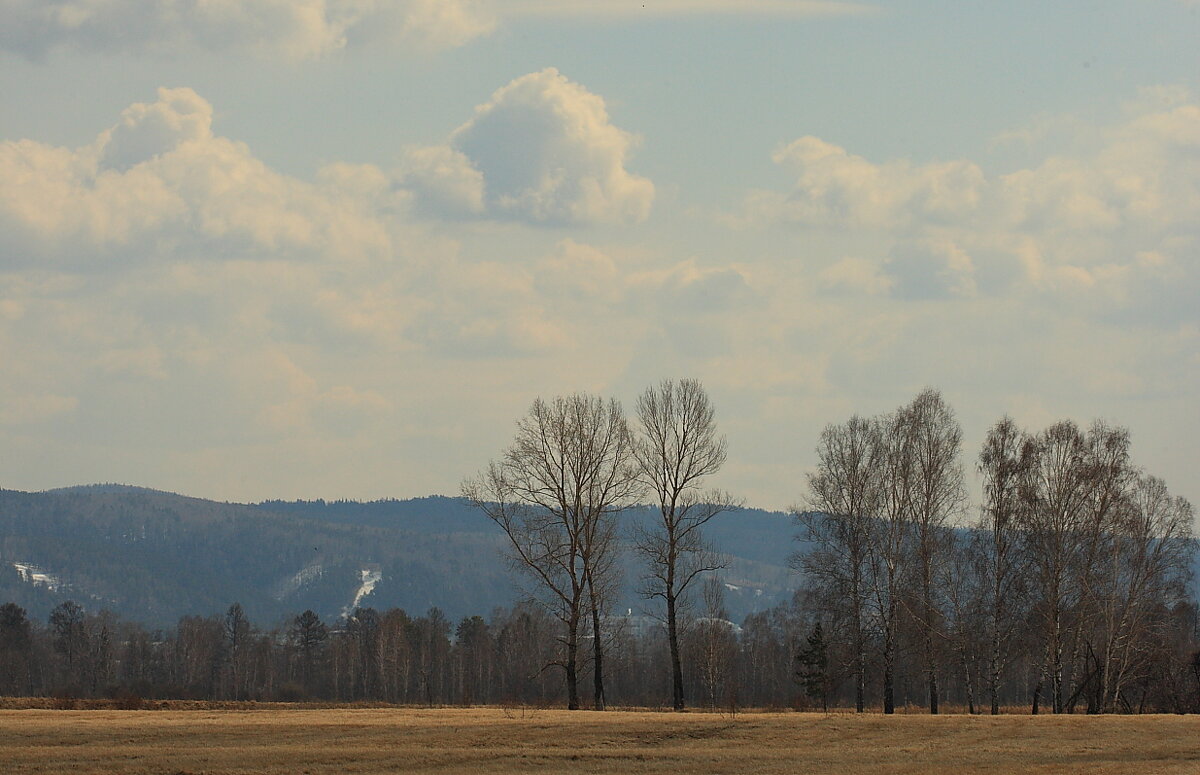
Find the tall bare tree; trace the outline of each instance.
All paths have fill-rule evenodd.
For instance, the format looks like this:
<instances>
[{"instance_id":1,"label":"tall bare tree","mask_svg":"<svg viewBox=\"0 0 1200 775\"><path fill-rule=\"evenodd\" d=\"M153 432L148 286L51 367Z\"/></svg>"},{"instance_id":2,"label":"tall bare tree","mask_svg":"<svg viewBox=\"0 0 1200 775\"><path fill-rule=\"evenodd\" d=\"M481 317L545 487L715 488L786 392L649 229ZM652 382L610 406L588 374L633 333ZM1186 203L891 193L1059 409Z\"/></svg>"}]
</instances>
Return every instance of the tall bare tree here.
<instances>
[{"instance_id":1,"label":"tall bare tree","mask_svg":"<svg viewBox=\"0 0 1200 775\"><path fill-rule=\"evenodd\" d=\"M867 657L867 600L871 590L872 538L882 498L881 473L881 446L878 423L855 415L843 424L827 426L822 432L817 449L817 469L808 475L808 495L804 504L793 509L808 546L792 559L792 564L803 572L809 585L828 606L846 609L835 613L848 622L856 712L864 712Z\"/></svg>"},{"instance_id":2,"label":"tall bare tree","mask_svg":"<svg viewBox=\"0 0 1200 775\"><path fill-rule=\"evenodd\" d=\"M1069 618L1083 597L1078 574L1089 536L1087 519L1092 493L1092 479L1089 471L1087 440L1074 422L1062 421L1051 426L1036 437L1033 461L1027 472L1024 494L1027 504L1019 513L1032 564L1045 653L1045 671L1050 681L1052 710L1056 713L1064 712L1068 647L1071 629Z\"/></svg>"},{"instance_id":3,"label":"tall bare tree","mask_svg":"<svg viewBox=\"0 0 1200 775\"><path fill-rule=\"evenodd\" d=\"M911 597L910 579L914 556L911 527L912 511L912 495L916 487L917 472L914 451L914 420L904 409L875 419L878 454L880 500L873 526L869 534L869 593L867 599L880 635L880 653L883 675L883 713L890 714L895 712L895 675L900 632L906 599Z\"/></svg>"},{"instance_id":4,"label":"tall bare tree","mask_svg":"<svg viewBox=\"0 0 1200 775\"><path fill-rule=\"evenodd\" d=\"M645 595L664 600L671 664L673 709L682 710L685 705L679 630L680 606L692 582L703 574L724 567L726 563L703 536L702 529L713 517L738 505L726 491L700 489L705 478L717 472L726 461L726 440L717 435L714 409L702 384L693 378L677 381L668 380L643 392L636 402L641 434L634 448L642 482L658 501L659 512L653 526L637 531L636 548L647 564Z\"/></svg>"},{"instance_id":5,"label":"tall bare tree","mask_svg":"<svg viewBox=\"0 0 1200 775\"><path fill-rule=\"evenodd\" d=\"M565 652L557 662L565 671L569 708L578 709L579 648L584 616L591 615L593 634L595 691L594 706L604 708L601 591L607 581L604 575L615 571L612 555L616 550L614 521L617 513L637 494L639 485L632 456L631 437L619 403L579 393L546 401L536 399L526 416L517 422L517 435L498 461L493 461L484 473L463 483L463 495L503 529L509 540L510 558L515 568L531 581L537 598L547 605L564 627L560 639Z\"/></svg>"},{"instance_id":6,"label":"tall bare tree","mask_svg":"<svg viewBox=\"0 0 1200 775\"><path fill-rule=\"evenodd\" d=\"M1107 556L1097 585L1101 640L1098 660L1103 667L1098 682L1100 710L1112 711L1120 708L1125 688L1137 678L1155 644L1167 635L1161 631L1162 620L1154 614L1186 599L1189 567L1195 548L1192 534L1195 512L1186 499L1171 496L1164 482L1152 476L1140 475L1118 512L1111 529Z\"/></svg>"},{"instance_id":7,"label":"tall bare tree","mask_svg":"<svg viewBox=\"0 0 1200 775\"><path fill-rule=\"evenodd\" d=\"M927 387L899 412L900 432L906 436L907 455L911 456L908 501L909 521L913 535L914 570L917 577L919 598L915 617L921 636L930 712L936 715L939 710L937 648L935 643L939 625L937 570L949 554L952 540L951 528L961 513L966 497L961 459L962 430L952 410L937 391Z\"/></svg>"},{"instance_id":8,"label":"tall bare tree","mask_svg":"<svg viewBox=\"0 0 1200 775\"><path fill-rule=\"evenodd\" d=\"M1136 483L1137 473L1131 459L1129 430L1098 421L1093 423L1084 437L1085 453L1080 465L1085 479L1086 498L1082 516L1079 557L1074 570L1077 601L1071 618L1069 659L1066 664L1066 711L1072 713L1078 700L1086 695L1090 711L1099 711L1103 703L1102 692L1097 689L1102 682L1103 664L1096 654L1095 634L1102 623L1105 599L1105 568L1113 564L1113 548L1120 516Z\"/></svg>"},{"instance_id":9,"label":"tall bare tree","mask_svg":"<svg viewBox=\"0 0 1200 775\"><path fill-rule=\"evenodd\" d=\"M1024 537L1020 512L1025 503L1022 494L1022 483L1026 481L1033 454L1033 440L1006 415L989 430L979 457L978 470L982 477L983 499L977 544L987 588L988 686L991 714L998 715L1001 676L1011 657L1010 646L1021 618L1026 586L1025 569L1027 554L1022 545Z\"/></svg>"},{"instance_id":10,"label":"tall bare tree","mask_svg":"<svg viewBox=\"0 0 1200 775\"><path fill-rule=\"evenodd\" d=\"M618 563L618 527L614 512L600 512L593 521L585 544L591 548L582 554L587 592L587 605L592 627L593 709L604 710L607 704L604 675L604 658L612 636L604 625L610 611L612 602L617 597L620 578ZM635 474L630 468L621 475L630 477L630 493L636 492L637 488L633 478Z\"/></svg>"}]
</instances>

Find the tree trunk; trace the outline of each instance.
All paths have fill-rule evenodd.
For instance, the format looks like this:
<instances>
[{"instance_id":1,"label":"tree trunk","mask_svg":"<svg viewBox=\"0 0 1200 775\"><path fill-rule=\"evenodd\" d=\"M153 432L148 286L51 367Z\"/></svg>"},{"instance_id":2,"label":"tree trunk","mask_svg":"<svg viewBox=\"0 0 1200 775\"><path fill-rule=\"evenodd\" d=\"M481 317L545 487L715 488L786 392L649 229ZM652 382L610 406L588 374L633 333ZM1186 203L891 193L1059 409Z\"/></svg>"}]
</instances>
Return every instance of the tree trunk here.
<instances>
[{"instance_id":1,"label":"tree trunk","mask_svg":"<svg viewBox=\"0 0 1200 775\"><path fill-rule=\"evenodd\" d=\"M677 602L674 594L669 590L666 597L668 633L672 671L673 710L681 712L685 708L682 671L677 622Z\"/></svg>"},{"instance_id":2,"label":"tree trunk","mask_svg":"<svg viewBox=\"0 0 1200 775\"><path fill-rule=\"evenodd\" d=\"M971 667L971 661L969 656L964 648L961 653L961 658L963 666L964 685L967 702L969 715L976 715L974 678Z\"/></svg>"},{"instance_id":3,"label":"tree trunk","mask_svg":"<svg viewBox=\"0 0 1200 775\"><path fill-rule=\"evenodd\" d=\"M1060 715L1064 710L1063 673L1063 661L1062 646L1060 637L1061 631L1056 613L1054 624L1052 647L1052 673L1051 677L1053 712Z\"/></svg>"},{"instance_id":4,"label":"tree trunk","mask_svg":"<svg viewBox=\"0 0 1200 775\"><path fill-rule=\"evenodd\" d=\"M865 709L866 660L866 646L862 623L863 614L862 609L863 605L860 593L861 585L860 570L857 564L858 559L856 555L854 559L855 565L852 571L851 593L854 607L853 632L855 655L855 705L857 713L863 713Z\"/></svg>"},{"instance_id":5,"label":"tree trunk","mask_svg":"<svg viewBox=\"0 0 1200 775\"><path fill-rule=\"evenodd\" d=\"M938 686L936 669L933 663L932 654L933 646L931 634L927 633L926 638L926 650L929 655L927 668L928 676L929 703L930 715L936 715L939 713L939 703Z\"/></svg>"},{"instance_id":6,"label":"tree trunk","mask_svg":"<svg viewBox=\"0 0 1200 775\"><path fill-rule=\"evenodd\" d=\"M883 661L884 675L883 696L884 714L892 714L895 710L895 701L894 672L896 652L896 634L895 629L897 616L895 598L890 596L886 609L887 620L884 627L883 648Z\"/></svg>"},{"instance_id":7,"label":"tree trunk","mask_svg":"<svg viewBox=\"0 0 1200 775\"><path fill-rule=\"evenodd\" d=\"M999 715L999 690L1001 667L1001 649L1000 618L997 604L997 609L993 616L992 648L990 669L988 679L988 689L990 697L991 715Z\"/></svg>"},{"instance_id":8,"label":"tree trunk","mask_svg":"<svg viewBox=\"0 0 1200 775\"><path fill-rule=\"evenodd\" d=\"M884 714L893 714L895 710L894 695L894 684L893 667L889 657L885 663L884 669L883 688L883 710Z\"/></svg>"},{"instance_id":9,"label":"tree trunk","mask_svg":"<svg viewBox=\"0 0 1200 775\"><path fill-rule=\"evenodd\" d=\"M863 713L865 709L866 658L865 645L860 635L858 639L858 643L855 664L855 704L857 713Z\"/></svg>"},{"instance_id":10,"label":"tree trunk","mask_svg":"<svg viewBox=\"0 0 1200 775\"><path fill-rule=\"evenodd\" d=\"M923 559L923 575L922 582L923 608L924 652L929 698L929 709L931 715L937 715L939 711L939 702L937 676L937 667L934 652L934 606L932 600L932 588L930 560L926 555Z\"/></svg>"},{"instance_id":11,"label":"tree trunk","mask_svg":"<svg viewBox=\"0 0 1200 775\"><path fill-rule=\"evenodd\" d=\"M577 626L569 626L567 649L567 658L565 668L568 697L568 710L579 710L578 683L577 667L578 653Z\"/></svg>"},{"instance_id":12,"label":"tree trunk","mask_svg":"<svg viewBox=\"0 0 1200 775\"><path fill-rule=\"evenodd\" d=\"M599 609L594 604L591 609L593 636L594 661L593 678L593 709L602 712L606 707L603 672L603 645Z\"/></svg>"}]
</instances>

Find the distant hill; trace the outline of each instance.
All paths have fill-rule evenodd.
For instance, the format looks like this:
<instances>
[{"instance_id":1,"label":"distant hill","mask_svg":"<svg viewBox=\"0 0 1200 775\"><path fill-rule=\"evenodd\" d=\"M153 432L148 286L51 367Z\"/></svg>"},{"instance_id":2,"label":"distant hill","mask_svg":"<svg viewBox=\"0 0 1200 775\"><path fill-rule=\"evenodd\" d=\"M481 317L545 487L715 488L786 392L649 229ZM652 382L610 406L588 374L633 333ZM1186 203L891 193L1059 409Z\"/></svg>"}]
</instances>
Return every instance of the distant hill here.
<instances>
[{"instance_id":1,"label":"distant hill","mask_svg":"<svg viewBox=\"0 0 1200 775\"><path fill-rule=\"evenodd\" d=\"M487 615L494 607L511 605L521 594L501 555L503 536L492 523L460 499L443 497L374 501L270 501L253 505L221 503L136 487L109 484L73 487L38 493L0 490L0 602L15 601L41 619L60 601L72 598L90 610L109 609L124 617L156 626L171 624L183 615L220 613L236 600L256 622L270 625L310 607L329 620L358 604L382 609L400 607L419 614L436 605L452 618L475 614ZM782 513L746 509L717 517L708 533L720 549L730 555L725 576L729 614L736 620L788 598L795 580L787 569L787 557L794 549L792 524ZM636 593L638 569L633 557L626 559L626 584L620 607L638 610L646 605ZM637 509L624 517L630 522L652 518L649 509Z\"/></svg>"}]
</instances>

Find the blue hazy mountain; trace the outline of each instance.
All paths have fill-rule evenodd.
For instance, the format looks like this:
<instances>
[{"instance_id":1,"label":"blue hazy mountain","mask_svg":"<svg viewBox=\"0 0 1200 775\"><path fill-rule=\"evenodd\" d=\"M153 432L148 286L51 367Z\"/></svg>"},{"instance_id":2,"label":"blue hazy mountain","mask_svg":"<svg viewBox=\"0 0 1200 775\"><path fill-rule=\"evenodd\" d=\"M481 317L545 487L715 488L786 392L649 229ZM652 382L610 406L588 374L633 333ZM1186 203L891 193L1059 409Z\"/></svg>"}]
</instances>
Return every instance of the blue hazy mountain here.
<instances>
[{"instance_id":1,"label":"blue hazy mountain","mask_svg":"<svg viewBox=\"0 0 1200 775\"><path fill-rule=\"evenodd\" d=\"M504 536L496 526L461 499L436 496L406 500L354 501L269 501L259 504L222 503L125 485L89 485L36 493L0 490L0 602L15 601L41 619L59 602L72 598L90 610L109 609L125 618L153 625L169 625L183 615L220 613L236 600L256 622L269 626L308 608L333 619L359 605L383 609L398 607L419 614L436 605L453 619L516 603L523 593L503 557ZM707 533L719 550L728 555L728 568L722 572L730 617L737 619L787 599L796 583L786 564L795 547L793 522L783 513L744 508L715 518ZM640 568L628 552L620 609L642 610L648 605L638 593ZM627 534L636 522L653 519L653 511L640 507L623 515Z\"/></svg>"}]
</instances>

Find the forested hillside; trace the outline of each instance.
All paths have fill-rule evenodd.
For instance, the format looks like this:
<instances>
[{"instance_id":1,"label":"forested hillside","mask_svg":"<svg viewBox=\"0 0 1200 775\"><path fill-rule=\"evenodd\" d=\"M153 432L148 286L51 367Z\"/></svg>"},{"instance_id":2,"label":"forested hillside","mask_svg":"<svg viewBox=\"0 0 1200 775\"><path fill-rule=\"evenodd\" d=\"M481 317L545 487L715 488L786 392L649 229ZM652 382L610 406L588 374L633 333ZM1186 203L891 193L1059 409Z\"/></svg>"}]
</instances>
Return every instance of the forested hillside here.
<instances>
[{"instance_id":1,"label":"forested hillside","mask_svg":"<svg viewBox=\"0 0 1200 775\"><path fill-rule=\"evenodd\" d=\"M56 603L72 598L90 610L109 609L125 618L159 626L171 624L183 615L220 613L236 600L257 620L270 623L309 607L332 619L356 602L424 611L435 605L452 612L482 611L511 602L514 589L495 558L497 541L484 533L447 533L322 521L251 506L219 503L140 489L101 487L39 493L0 491L0 599L17 602L42 619Z\"/></svg>"},{"instance_id":2,"label":"forested hillside","mask_svg":"<svg viewBox=\"0 0 1200 775\"><path fill-rule=\"evenodd\" d=\"M422 613L435 606L454 619L512 605L521 595L500 554L502 538L493 524L458 498L435 497L369 502L271 501L256 505L227 504L127 486L95 485L38 493L0 490L0 601L17 603L41 620L61 601L74 600L93 613L106 608L126 619L160 627L174 624L181 616L219 614L238 601L255 622L277 622L309 608L331 621L360 605ZM729 611L735 619L785 600L795 583L786 567L795 528L785 514L742 509L714 521L710 532L716 544L731 557L725 576ZM637 592L639 569L628 559L621 608L637 613L643 603ZM626 521L646 519L646 510L633 510Z\"/></svg>"}]
</instances>

